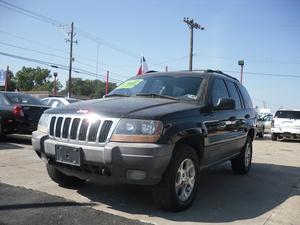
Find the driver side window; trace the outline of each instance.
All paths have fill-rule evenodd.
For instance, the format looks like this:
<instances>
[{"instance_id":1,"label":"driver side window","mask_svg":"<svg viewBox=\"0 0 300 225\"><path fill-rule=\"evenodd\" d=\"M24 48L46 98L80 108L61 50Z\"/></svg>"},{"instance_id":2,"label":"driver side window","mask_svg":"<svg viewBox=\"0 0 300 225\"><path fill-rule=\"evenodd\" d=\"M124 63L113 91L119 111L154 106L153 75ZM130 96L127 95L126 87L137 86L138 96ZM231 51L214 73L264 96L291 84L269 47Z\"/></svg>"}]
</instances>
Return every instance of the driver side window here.
<instances>
[{"instance_id":1,"label":"driver side window","mask_svg":"<svg viewBox=\"0 0 300 225\"><path fill-rule=\"evenodd\" d=\"M227 88L223 79L217 78L215 78L214 81L212 91L212 95L211 97L212 103L215 107L216 106L220 98L229 98L229 96Z\"/></svg>"}]
</instances>

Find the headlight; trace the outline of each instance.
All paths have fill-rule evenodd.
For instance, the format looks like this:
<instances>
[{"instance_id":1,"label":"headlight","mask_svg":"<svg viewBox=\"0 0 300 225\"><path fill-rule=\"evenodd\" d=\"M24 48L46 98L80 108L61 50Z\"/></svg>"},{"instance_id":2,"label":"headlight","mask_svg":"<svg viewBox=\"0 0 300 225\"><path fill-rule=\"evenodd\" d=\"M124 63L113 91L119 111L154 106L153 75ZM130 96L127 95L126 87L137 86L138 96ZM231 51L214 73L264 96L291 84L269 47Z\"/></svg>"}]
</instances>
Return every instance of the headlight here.
<instances>
[{"instance_id":1,"label":"headlight","mask_svg":"<svg viewBox=\"0 0 300 225\"><path fill-rule=\"evenodd\" d=\"M124 119L121 119L116 128L112 136L111 141L122 142L141 142L145 143L155 142L159 139L163 128L163 125L161 121L149 120Z\"/></svg>"},{"instance_id":2,"label":"headlight","mask_svg":"<svg viewBox=\"0 0 300 225\"><path fill-rule=\"evenodd\" d=\"M48 128L50 119L50 115L48 114L44 114L46 113L42 114L42 116L41 116L39 121L37 130L44 133L48 133Z\"/></svg>"}]
</instances>

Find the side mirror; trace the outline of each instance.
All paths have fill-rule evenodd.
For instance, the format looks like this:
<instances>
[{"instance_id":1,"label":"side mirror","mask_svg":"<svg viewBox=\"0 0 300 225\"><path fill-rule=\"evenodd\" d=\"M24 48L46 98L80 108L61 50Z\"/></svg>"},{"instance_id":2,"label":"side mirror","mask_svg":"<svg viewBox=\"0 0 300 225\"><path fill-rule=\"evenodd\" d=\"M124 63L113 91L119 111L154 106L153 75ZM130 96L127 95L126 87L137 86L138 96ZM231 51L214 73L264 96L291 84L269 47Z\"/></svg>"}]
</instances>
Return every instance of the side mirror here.
<instances>
[{"instance_id":1,"label":"side mirror","mask_svg":"<svg viewBox=\"0 0 300 225\"><path fill-rule=\"evenodd\" d=\"M220 98L217 104L217 105L214 106L214 110L231 110L235 109L235 100L234 100L230 98Z\"/></svg>"}]
</instances>

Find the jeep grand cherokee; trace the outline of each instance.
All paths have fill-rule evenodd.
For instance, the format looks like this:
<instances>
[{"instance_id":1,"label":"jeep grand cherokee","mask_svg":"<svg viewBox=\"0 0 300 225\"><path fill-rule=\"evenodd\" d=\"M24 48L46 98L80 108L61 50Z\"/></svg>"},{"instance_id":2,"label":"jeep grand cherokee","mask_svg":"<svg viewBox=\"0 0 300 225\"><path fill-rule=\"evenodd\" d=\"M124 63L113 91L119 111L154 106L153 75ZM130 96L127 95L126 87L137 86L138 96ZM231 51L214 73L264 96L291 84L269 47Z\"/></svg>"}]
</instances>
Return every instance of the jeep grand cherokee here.
<instances>
[{"instance_id":1,"label":"jeep grand cherokee","mask_svg":"<svg viewBox=\"0 0 300 225\"><path fill-rule=\"evenodd\" d=\"M195 198L197 192L199 174L200 170L230 160L234 173L245 174L250 170L252 155L252 142L255 136L255 112L250 98L245 88L234 78L219 71L207 70L188 72L158 72L134 77L124 82L104 98L71 104L62 108L48 109L41 117L37 131L33 132L32 141L33 147L39 157L45 160L49 176L56 182L62 186L78 185L87 180L93 180L104 182L130 183L153 186L153 197L163 208L174 211L184 210L190 206Z\"/></svg>"}]
</instances>

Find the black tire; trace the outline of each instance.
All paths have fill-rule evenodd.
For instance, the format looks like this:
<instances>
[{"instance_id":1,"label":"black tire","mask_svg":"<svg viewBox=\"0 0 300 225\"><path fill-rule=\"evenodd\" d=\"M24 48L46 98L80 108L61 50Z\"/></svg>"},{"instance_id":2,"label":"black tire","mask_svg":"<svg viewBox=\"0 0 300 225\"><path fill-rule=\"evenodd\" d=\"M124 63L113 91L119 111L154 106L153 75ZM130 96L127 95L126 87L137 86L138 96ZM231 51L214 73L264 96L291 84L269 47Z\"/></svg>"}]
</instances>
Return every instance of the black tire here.
<instances>
[{"instance_id":1,"label":"black tire","mask_svg":"<svg viewBox=\"0 0 300 225\"><path fill-rule=\"evenodd\" d=\"M55 168L54 166L47 163L46 166L49 177L55 182L61 186L66 187L75 187L79 186L85 182L86 181L72 176L68 176L64 174Z\"/></svg>"},{"instance_id":2,"label":"black tire","mask_svg":"<svg viewBox=\"0 0 300 225\"><path fill-rule=\"evenodd\" d=\"M272 141L277 141L277 137L278 138L276 134L274 133L272 133L271 136Z\"/></svg>"},{"instance_id":3,"label":"black tire","mask_svg":"<svg viewBox=\"0 0 300 225\"><path fill-rule=\"evenodd\" d=\"M264 136L264 131L263 131L259 133L258 132L258 137L261 138L265 137Z\"/></svg>"},{"instance_id":4,"label":"black tire","mask_svg":"<svg viewBox=\"0 0 300 225\"><path fill-rule=\"evenodd\" d=\"M157 185L153 187L152 191L155 202L159 204L163 208L170 211L181 211L186 209L190 207L196 196L198 188L199 166L199 159L197 154L193 148L187 145L183 144L177 146L174 151L173 156L165 173L161 182ZM189 173L185 173L185 175L178 170L182 164L182 168L186 167L191 162L193 163L194 169L189 170ZM182 195L183 191L187 191L188 195L186 200L179 199L179 191ZM192 189L188 188L192 186L186 183L188 179L194 180L194 185ZM176 182L180 183L181 188L178 189L177 192L175 186Z\"/></svg>"},{"instance_id":5,"label":"black tire","mask_svg":"<svg viewBox=\"0 0 300 225\"><path fill-rule=\"evenodd\" d=\"M6 135L3 131L2 127L2 123L0 121L0 139L1 143L3 141L5 141L6 137Z\"/></svg>"},{"instance_id":6,"label":"black tire","mask_svg":"<svg viewBox=\"0 0 300 225\"><path fill-rule=\"evenodd\" d=\"M231 160L231 164L233 172L237 174L247 174L250 169L252 161L252 140L249 136L239 156ZM246 159L247 157L247 161Z\"/></svg>"}]
</instances>

